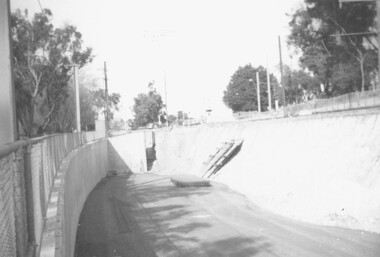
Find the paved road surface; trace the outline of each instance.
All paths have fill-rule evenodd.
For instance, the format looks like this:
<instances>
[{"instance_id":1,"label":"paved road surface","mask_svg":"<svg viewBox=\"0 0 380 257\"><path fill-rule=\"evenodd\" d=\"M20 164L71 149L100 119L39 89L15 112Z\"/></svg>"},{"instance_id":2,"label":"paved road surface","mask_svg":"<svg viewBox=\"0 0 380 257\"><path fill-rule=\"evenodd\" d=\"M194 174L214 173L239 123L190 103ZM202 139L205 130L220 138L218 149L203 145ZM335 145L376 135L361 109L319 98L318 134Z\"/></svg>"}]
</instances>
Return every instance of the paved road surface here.
<instances>
[{"instance_id":1,"label":"paved road surface","mask_svg":"<svg viewBox=\"0 0 380 257\"><path fill-rule=\"evenodd\" d=\"M380 256L380 235L366 232L339 228L319 226L295 221L267 212L252 204L243 196L233 192L222 184L214 183L212 187L196 188L176 188L170 182L169 177L159 176L151 174L134 174L107 178L98 184L87 200L80 219L77 238L76 257L136 257L206 256L232 256L236 257L255 256L300 256L304 257L323 256L361 256Z\"/></svg>"}]
</instances>

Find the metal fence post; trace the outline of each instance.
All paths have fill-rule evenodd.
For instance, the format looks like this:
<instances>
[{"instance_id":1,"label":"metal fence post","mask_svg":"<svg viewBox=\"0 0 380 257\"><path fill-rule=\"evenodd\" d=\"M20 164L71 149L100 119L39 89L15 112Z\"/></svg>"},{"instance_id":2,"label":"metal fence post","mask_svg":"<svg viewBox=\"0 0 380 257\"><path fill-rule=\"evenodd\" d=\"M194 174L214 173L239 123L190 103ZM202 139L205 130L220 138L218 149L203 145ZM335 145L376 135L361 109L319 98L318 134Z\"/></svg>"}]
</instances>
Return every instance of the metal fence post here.
<instances>
[{"instance_id":1,"label":"metal fence post","mask_svg":"<svg viewBox=\"0 0 380 257\"><path fill-rule=\"evenodd\" d=\"M21 148L13 153L13 175L14 197L14 205L15 221L16 243L17 256L22 257L26 255L28 250L28 236L27 229L26 204L25 181L25 176L24 163L23 154L24 156L23 148Z\"/></svg>"},{"instance_id":2,"label":"metal fence post","mask_svg":"<svg viewBox=\"0 0 380 257\"><path fill-rule=\"evenodd\" d=\"M31 145L29 144L25 147L24 156L25 185L26 203L27 225L28 243L31 245L32 249L32 256L35 256L36 243L35 232L34 209L33 198L32 175L32 170L31 149Z\"/></svg>"}]
</instances>

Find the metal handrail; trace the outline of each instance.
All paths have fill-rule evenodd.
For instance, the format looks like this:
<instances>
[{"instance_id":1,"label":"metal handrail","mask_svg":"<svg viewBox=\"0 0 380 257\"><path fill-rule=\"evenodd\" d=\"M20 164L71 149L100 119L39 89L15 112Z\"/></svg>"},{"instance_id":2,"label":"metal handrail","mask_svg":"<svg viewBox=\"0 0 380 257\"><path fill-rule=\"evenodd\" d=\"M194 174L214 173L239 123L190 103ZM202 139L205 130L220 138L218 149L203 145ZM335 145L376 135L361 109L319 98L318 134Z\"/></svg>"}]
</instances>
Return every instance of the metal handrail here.
<instances>
[{"instance_id":1,"label":"metal handrail","mask_svg":"<svg viewBox=\"0 0 380 257\"><path fill-rule=\"evenodd\" d=\"M61 135L66 135L79 134L83 135L89 132L93 132L94 131L90 131L86 132L67 133L57 134L52 134L35 138L26 139L24 140L20 140L2 145L0 147L0 159L6 156L22 147L27 147L25 146L36 144L46 139ZM82 137L81 142L83 139ZM80 143L83 144L83 142Z\"/></svg>"},{"instance_id":2,"label":"metal handrail","mask_svg":"<svg viewBox=\"0 0 380 257\"><path fill-rule=\"evenodd\" d=\"M58 134L51 134L53 135L41 136L43 137L34 138L23 140L21 140L5 144L5 145L0 146L0 159L8 155L13 152L17 151L19 148L38 143L46 139L54 136Z\"/></svg>"}]
</instances>

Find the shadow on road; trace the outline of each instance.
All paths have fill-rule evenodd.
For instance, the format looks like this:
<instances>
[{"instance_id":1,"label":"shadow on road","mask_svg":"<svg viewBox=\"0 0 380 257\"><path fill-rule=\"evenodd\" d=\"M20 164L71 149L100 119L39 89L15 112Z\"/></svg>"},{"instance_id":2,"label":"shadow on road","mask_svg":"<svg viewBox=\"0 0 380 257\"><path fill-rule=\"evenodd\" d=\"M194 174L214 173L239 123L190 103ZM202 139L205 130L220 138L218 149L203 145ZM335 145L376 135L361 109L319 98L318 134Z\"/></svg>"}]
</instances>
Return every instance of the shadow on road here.
<instances>
[{"instance_id":1,"label":"shadow on road","mask_svg":"<svg viewBox=\"0 0 380 257\"><path fill-rule=\"evenodd\" d=\"M211 204L215 193L214 187L196 187L180 188L176 187L169 182L169 177L165 178L158 178L150 174L143 174L127 181L127 188L136 200L138 210L135 214L140 217L139 222L145 234L152 244L156 252L160 256L253 256L262 251L270 252L271 245L265 238L257 237L246 237L242 235L225 225L223 221L219 221L204 210L199 202L204 201L201 199L206 199L206 204ZM154 229L143 229L150 226L146 224L153 224ZM219 202L214 205L224 204Z\"/></svg>"},{"instance_id":2,"label":"shadow on road","mask_svg":"<svg viewBox=\"0 0 380 257\"><path fill-rule=\"evenodd\" d=\"M106 178L93 190L87 200L81 215L78 229L76 247L76 257L109 256L142 256L146 257L163 256L167 257L174 256L253 256L262 251L270 251L270 244L263 238L257 238L246 237L236 234L230 234L223 225L209 217L194 201L204 198L213 193L212 188L178 188L171 184L168 177L164 178L149 174L133 175L129 175Z\"/></svg>"},{"instance_id":3,"label":"shadow on road","mask_svg":"<svg viewBox=\"0 0 380 257\"><path fill-rule=\"evenodd\" d=\"M307 256L311 257L324 256L378 256L379 248L379 236L361 231L319 226L295 221L252 207L244 197L232 192L222 185L215 183L210 187L197 187L179 188L170 183L170 177L158 176L150 173L136 174L129 173L122 176L109 177L102 180L90 194L83 209L78 226L76 246L76 257L108 256L112 257L125 256L164 257L181 256L235 256Z\"/></svg>"}]
</instances>

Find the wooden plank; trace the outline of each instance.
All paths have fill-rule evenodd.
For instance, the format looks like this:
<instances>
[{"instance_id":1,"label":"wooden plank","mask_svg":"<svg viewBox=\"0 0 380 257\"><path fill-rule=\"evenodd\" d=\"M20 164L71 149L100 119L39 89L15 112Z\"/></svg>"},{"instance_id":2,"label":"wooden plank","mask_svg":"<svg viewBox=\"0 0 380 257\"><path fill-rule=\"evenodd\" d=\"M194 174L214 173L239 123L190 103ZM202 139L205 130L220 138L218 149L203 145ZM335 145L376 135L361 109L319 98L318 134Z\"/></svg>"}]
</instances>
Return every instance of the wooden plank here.
<instances>
[{"instance_id":1,"label":"wooden plank","mask_svg":"<svg viewBox=\"0 0 380 257\"><path fill-rule=\"evenodd\" d=\"M206 187L211 186L210 181L206 180L207 179L200 178L196 176L190 175L176 175L178 176L173 176L171 179L171 181L175 186L180 187Z\"/></svg>"},{"instance_id":2,"label":"wooden plank","mask_svg":"<svg viewBox=\"0 0 380 257\"><path fill-rule=\"evenodd\" d=\"M223 142L222 145L223 146L218 147L216 153L209 155L209 156L208 160L207 160L202 163L205 165L209 164L212 160L221 150L225 145L226 143L227 145L227 142Z\"/></svg>"},{"instance_id":3,"label":"wooden plank","mask_svg":"<svg viewBox=\"0 0 380 257\"><path fill-rule=\"evenodd\" d=\"M233 146L223 155L223 157L217 161L210 170L212 172L208 172L209 174L207 178L209 178L213 175L215 175L220 168L224 166L231 157L239 148L242 145L243 141L244 140L233 140L234 142Z\"/></svg>"},{"instance_id":4,"label":"wooden plank","mask_svg":"<svg viewBox=\"0 0 380 257\"><path fill-rule=\"evenodd\" d=\"M225 153L226 152L234 145L230 143L227 143L222 146L222 147L218 149L217 154L216 153L214 157L208 164L205 168L203 168L201 172L203 178L205 176L208 172L215 164Z\"/></svg>"}]
</instances>

